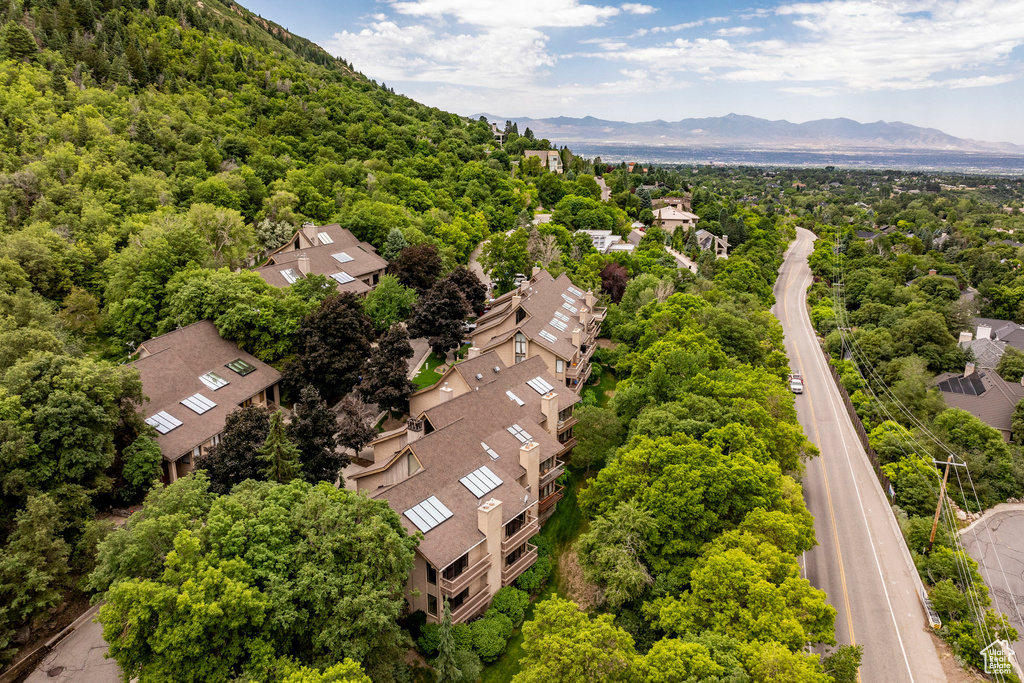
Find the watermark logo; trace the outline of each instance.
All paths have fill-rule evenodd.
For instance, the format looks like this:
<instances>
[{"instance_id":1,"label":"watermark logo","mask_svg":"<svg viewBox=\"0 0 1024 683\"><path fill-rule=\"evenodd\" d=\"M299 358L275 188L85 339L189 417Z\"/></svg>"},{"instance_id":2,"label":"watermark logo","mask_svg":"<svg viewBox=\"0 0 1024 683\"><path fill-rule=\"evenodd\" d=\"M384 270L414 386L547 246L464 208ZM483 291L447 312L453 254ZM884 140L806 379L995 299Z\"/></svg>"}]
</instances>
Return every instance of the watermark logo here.
<instances>
[{"instance_id":1,"label":"watermark logo","mask_svg":"<svg viewBox=\"0 0 1024 683\"><path fill-rule=\"evenodd\" d=\"M984 672L988 674L1009 674L1013 672L1013 668L1008 655L1010 647L1008 641L997 640L981 651L984 661Z\"/></svg>"}]
</instances>

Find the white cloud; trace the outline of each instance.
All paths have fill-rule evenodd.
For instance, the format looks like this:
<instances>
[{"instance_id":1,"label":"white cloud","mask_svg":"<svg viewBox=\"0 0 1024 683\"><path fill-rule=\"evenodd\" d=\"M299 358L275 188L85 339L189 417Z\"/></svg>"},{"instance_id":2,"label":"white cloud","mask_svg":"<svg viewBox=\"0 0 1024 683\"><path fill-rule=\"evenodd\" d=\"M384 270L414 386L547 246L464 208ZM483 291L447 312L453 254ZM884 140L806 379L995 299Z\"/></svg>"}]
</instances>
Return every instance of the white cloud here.
<instances>
[{"instance_id":1,"label":"white cloud","mask_svg":"<svg viewBox=\"0 0 1024 683\"><path fill-rule=\"evenodd\" d=\"M716 30L716 35L724 37L742 36L749 35L763 31L762 28L746 26L737 26Z\"/></svg>"},{"instance_id":2,"label":"white cloud","mask_svg":"<svg viewBox=\"0 0 1024 683\"><path fill-rule=\"evenodd\" d=\"M648 5L637 3L626 3L621 6L621 10L630 14L641 15L651 14L657 11L658 8Z\"/></svg>"},{"instance_id":3,"label":"white cloud","mask_svg":"<svg viewBox=\"0 0 1024 683\"><path fill-rule=\"evenodd\" d=\"M751 33L744 27L720 29L717 39L677 40L665 44L610 51L600 55L614 62L627 62L670 73L697 72L708 78L742 82L779 82L789 93L810 94L880 90L909 90L934 87L976 87L1008 82L1016 77L1020 64L1011 64L1011 53L1024 43L1024 15L1018 3L989 0L829 0L817 3L782 4L775 13L788 20L795 28L794 38L778 38L735 44L724 38Z\"/></svg>"},{"instance_id":4,"label":"white cloud","mask_svg":"<svg viewBox=\"0 0 1024 683\"><path fill-rule=\"evenodd\" d=\"M497 2L485 2L481 0L403 0L390 4L393 9L403 15L439 19L451 16L459 23L496 28L580 27L601 25L609 18L619 15L621 10L617 7L586 4L575 0L504 0ZM646 7L634 3L633 7Z\"/></svg>"}]
</instances>

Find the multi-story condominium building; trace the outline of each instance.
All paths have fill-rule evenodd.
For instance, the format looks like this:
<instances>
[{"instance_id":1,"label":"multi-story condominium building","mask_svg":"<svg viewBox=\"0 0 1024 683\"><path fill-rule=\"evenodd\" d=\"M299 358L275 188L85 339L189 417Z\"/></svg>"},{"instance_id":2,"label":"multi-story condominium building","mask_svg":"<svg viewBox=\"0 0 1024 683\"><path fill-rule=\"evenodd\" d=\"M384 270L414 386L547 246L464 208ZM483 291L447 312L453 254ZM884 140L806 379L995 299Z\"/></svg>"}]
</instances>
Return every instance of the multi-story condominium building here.
<instances>
[{"instance_id":1,"label":"multi-story condominium building","mask_svg":"<svg viewBox=\"0 0 1024 683\"><path fill-rule=\"evenodd\" d=\"M473 346L483 353L495 351L506 365L512 365L536 356L543 358L550 374L561 384L579 392L591 372L591 359L607 309L596 306L594 294L577 289L564 273L555 279L546 271L540 270L529 280L494 301L490 310L476 321L476 327L470 334Z\"/></svg>"},{"instance_id":2,"label":"multi-story condominium building","mask_svg":"<svg viewBox=\"0 0 1024 683\"><path fill-rule=\"evenodd\" d=\"M324 275L337 281L337 291L365 294L375 287L384 273L387 263L370 244L360 241L349 231L336 224L319 226L307 223L287 243L271 253L268 264L254 270L269 283L277 287L285 287L310 274Z\"/></svg>"},{"instance_id":3,"label":"multi-story condominium building","mask_svg":"<svg viewBox=\"0 0 1024 683\"><path fill-rule=\"evenodd\" d=\"M212 321L201 321L144 342L138 349L139 358L131 364L139 371L147 402L142 409L145 419L158 433L157 442L163 454L163 482L170 483L192 471L195 458L219 442L228 414L240 407L252 404L265 405L279 403L279 383L281 376L278 371L242 350L233 342L222 339Z\"/></svg>"},{"instance_id":4,"label":"multi-story condominium building","mask_svg":"<svg viewBox=\"0 0 1024 683\"><path fill-rule=\"evenodd\" d=\"M528 542L551 513L563 493L557 482L575 442L571 435L573 406L581 400L574 392L556 390L557 383L537 356L508 368L494 352L458 363L433 387L418 394L418 403L426 407L413 413L406 426L383 434L373 443L373 464L348 466L344 473L345 486L389 502L410 533L423 533L406 589L411 610L425 610L430 622L439 622L444 598L450 601L453 620L460 623L485 611L497 589L509 585L537 560L536 547Z\"/></svg>"}]
</instances>

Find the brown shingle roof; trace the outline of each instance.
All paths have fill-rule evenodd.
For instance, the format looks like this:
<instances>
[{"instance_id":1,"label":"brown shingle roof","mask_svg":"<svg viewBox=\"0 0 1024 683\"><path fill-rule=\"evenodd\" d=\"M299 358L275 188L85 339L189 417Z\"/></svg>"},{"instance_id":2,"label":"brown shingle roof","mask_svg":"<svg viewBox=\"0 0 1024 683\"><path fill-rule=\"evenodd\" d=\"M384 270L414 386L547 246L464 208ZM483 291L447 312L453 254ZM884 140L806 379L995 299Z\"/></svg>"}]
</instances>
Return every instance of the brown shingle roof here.
<instances>
[{"instance_id":1,"label":"brown shingle roof","mask_svg":"<svg viewBox=\"0 0 1024 683\"><path fill-rule=\"evenodd\" d=\"M254 270L271 285L278 287L287 287L290 283L281 271L292 269L294 273L299 273L298 260L303 254L309 258L310 273L330 276L343 272L354 278L352 282L337 285L338 291L361 294L369 291L371 287L362 282L362 277L386 268L387 262L377 254L371 245L360 241L349 231L335 224L316 227L316 233L327 233L333 243L322 243L318 237L314 238L315 246L287 251L279 251L272 254L268 264ZM341 262L333 257L336 254L346 253L352 260Z\"/></svg>"},{"instance_id":2,"label":"brown shingle roof","mask_svg":"<svg viewBox=\"0 0 1024 683\"><path fill-rule=\"evenodd\" d=\"M223 429L227 415L247 399L278 382L281 376L278 371L240 349L234 342L222 339L212 321L201 321L142 343L140 347L141 358L131 364L139 371L144 393L149 399L142 409L143 416L149 417L160 411L165 411L181 422L181 426L159 436L157 441L166 458L173 461L220 433ZM217 405L200 416L180 401L198 393ZM228 383L214 391L198 378L211 370ZM242 376L228 368L225 364L242 359L256 370Z\"/></svg>"},{"instance_id":3,"label":"brown shingle roof","mask_svg":"<svg viewBox=\"0 0 1024 683\"><path fill-rule=\"evenodd\" d=\"M526 472L519 463L520 441L506 429L515 424L527 432L540 449L540 462L549 458L563 448L557 439L541 427L540 395L525 382L541 375L559 394L559 410L581 400L573 392L560 386L547 372L543 360L536 357L500 371L499 378L476 390L424 412L434 430L408 445L424 468L398 484L372 492L371 496L387 500L411 534L418 529L403 513L431 496L436 496L454 515L426 533L418 549L436 568L444 568L485 538L478 528L477 509L482 501L461 482L461 478L485 465L502 480L502 484L486 494L485 499L493 497L502 501L502 522L508 522L537 500L537 491L527 491L516 481ZM486 354L478 360L496 366L496 354ZM520 406L505 394L512 390L525 404ZM483 443L500 456L495 461L485 452Z\"/></svg>"},{"instance_id":4,"label":"brown shingle roof","mask_svg":"<svg viewBox=\"0 0 1024 683\"><path fill-rule=\"evenodd\" d=\"M978 371L966 378L972 380L968 385L963 376L950 373L938 376L936 380L948 407L962 409L970 413L986 424L1005 432L1010 432L1012 424L1012 416L1016 405L1024 396L1024 387L1019 383L1006 382L994 372Z\"/></svg>"}]
</instances>

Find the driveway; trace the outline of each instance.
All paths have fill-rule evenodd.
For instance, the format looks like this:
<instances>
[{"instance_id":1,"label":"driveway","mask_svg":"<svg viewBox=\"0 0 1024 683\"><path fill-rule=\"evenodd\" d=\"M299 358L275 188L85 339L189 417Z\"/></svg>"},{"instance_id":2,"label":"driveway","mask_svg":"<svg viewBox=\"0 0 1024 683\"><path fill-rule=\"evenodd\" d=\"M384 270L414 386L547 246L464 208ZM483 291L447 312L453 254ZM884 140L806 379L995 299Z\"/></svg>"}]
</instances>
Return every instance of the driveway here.
<instances>
[{"instance_id":1,"label":"driveway","mask_svg":"<svg viewBox=\"0 0 1024 683\"><path fill-rule=\"evenodd\" d=\"M979 564L979 569L988 587L994 610L1004 613L1021 635L1012 645L1019 658L1024 655L1024 576L1024 504L1001 504L992 509L979 520L960 532L964 548Z\"/></svg>"},{"instance_id":2,"label":"driveway","mask_svg":"<svg viewBox=\"0 0 1024 683\"><path fill-rule=\"evenodd\" d=\"M90 616L79 627L57 644L34 671L25 679L25 683L120 683L120 669L114 660L103 658L109 648L102 637L102 626L92 621L95 615L91 609Z\"/></svg>"}]
</instances>

